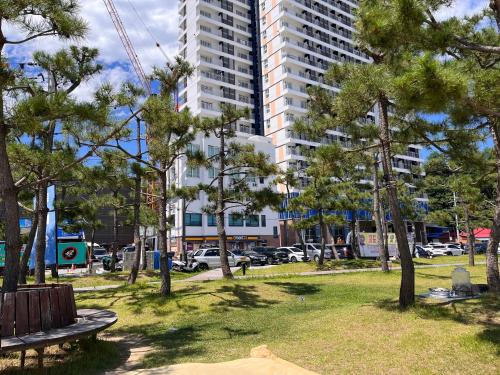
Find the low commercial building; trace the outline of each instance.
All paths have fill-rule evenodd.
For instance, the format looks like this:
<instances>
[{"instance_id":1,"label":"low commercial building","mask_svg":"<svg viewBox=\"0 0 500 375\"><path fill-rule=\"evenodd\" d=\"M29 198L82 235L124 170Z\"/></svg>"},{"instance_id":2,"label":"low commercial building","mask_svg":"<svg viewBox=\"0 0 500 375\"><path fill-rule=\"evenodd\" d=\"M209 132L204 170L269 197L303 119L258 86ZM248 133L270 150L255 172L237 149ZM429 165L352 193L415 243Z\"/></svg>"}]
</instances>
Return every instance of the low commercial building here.
<instances>
[{"instance_id":1,"label":"low commercial building","mask_svg":"<svg viewBox=\"0 0 500 375\"><path fill-rule=\"evenodd\" d=\"M171 233L172 249L180 253L182 246L182 240L185 239L186 250L193 250L203 246L218 246L216 219L214 213L206 213L206 208L210 205L205 192L200 191L196 200L189 202L180 198L169 206L169 215L175 216L175 223ZM236 206L225 213L225 227L227 235L229 249L248 249L254 246L262 245L279 246L279 214L268 207L261 211L250 214L245 217L241 216L242 207ZM206 168L200 167L189 167L185 158L179 158L176 166L169 175L170 182L179 187L188 186L196 186L202 184L210 184L216 176L217 170L213 167ZM257 152L262 152L269 156L269 161L274 163L274 146L269 138L245 133L238 133L238 137L231 141L246 144L252 144ZM201 151L209 157L219 152L218 139L214 137L205 137L201 134L189 147L194 151ZM251 188L260 189L273 183L271 178L253 176L246 179ZM229 184L229 176L224 183Z\"/></svg>"}]
</instances>

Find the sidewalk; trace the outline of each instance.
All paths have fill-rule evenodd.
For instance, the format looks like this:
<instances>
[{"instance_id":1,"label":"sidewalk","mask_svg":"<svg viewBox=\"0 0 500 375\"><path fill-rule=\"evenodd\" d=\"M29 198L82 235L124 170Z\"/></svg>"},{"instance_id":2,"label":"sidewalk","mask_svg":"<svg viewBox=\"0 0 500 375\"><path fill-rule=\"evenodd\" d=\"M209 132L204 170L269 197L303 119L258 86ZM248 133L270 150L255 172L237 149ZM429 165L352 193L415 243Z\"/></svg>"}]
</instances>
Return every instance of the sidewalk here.
<instances>
[{"instance_id":1,"label":"sidewalk","mask_svg":"<svg viewBox=\"0 0 500 375\"><path fill-rule=\"evenodd\" d=\"M185 279L184 281L190 281L188 282L197 281L204 281L219 280L223 277L221 268L218 268L203 272L190 278ZM241 268L242 267L230 267L231 271L233 274Z\"/></svg>"}]
</instances>

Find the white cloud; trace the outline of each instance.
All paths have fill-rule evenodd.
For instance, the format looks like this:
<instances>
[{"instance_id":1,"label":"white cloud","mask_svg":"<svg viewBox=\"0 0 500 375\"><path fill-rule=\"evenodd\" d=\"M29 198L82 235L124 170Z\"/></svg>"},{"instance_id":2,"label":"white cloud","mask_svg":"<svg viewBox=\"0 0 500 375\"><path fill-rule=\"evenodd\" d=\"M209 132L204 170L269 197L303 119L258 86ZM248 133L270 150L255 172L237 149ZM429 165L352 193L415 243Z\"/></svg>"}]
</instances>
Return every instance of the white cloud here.
<instances>
[{"instance_id":1,"label":"white cloud","mask_svg":"<svg viewBox=\"0 0 500 375\"><path fill-rule=\"evenodd\" d=\"M144 25L138 18L130 5L130 1L135 7L142 17L144 22L156 37L168 56L173 56L177 53L178 13L178 0L115 0L114 2L121 17L146 73L151 72L152 65L161 66L167 62L156 46ZM84 85L78 94L87 97L100 81L108 81L118 85L121 80L135 79L136 75L129 64L129 60L105 6L103 0L80 0L82 17L87 20L90 30L86 40L79 42L80 44L98 48L100 52L100 62L106 65L106 72ZM38 39L20 46L11 46L6 52L8 56L28 62L33 51L42 49L51 52L69 44L50 38ZM473 14L488 5L488 0L456 0L451 7L442 10L437 13L441 19L455 16L461 16ZM18 32L12 29L6 29L6 37L14 37ZM129 67L128 71L122 67Z\"/></svg>"},{"instance_id":2,"label":"white cloud","mask_svg":"<svg viewBox=\"0 0 500 375\"><path fill-rule=\"evenodd\" d=\"M436 15L439 20L447 19L453 17L459 17L470 16L477 13L488 6L489 0L457 0L449 7L444 7L438 11Z\"/></svg>"},{"instance_id":3,"label":"white cloud","mask_svg":"<svg viewBox=\"0 0 500 375\"><path fill-rule=\"evenodd\" d=\"M98 48L100 53L99 62L105 65L106 69L101 76L94 78L82 86L77 95L84 97L88 97L93 89L98 87L99 82L110 82L117 86L125 80L136 79L135 73L130 65L128 57L106 8L102 0L80 0L81 8L81 15L87 22L89 26L89 32L86 40L65 42L50 37L37 39L21 45L11 45L6 51L6 55L19 61L29 61L32 53L37 50L52 52L71 44L85 45ZM114 2L146 73L150 73L153 66L162 66L167 62L142 22L138 18L130 4L133 4L143 20L168 55L172 57L177 53L178 5L177 1L153 0L115 0ZM8 39L15 39L21 35L18 30L7 28L6 33ZM128 66L128 70L122 68Z\"/></svg>"}]
</instances>

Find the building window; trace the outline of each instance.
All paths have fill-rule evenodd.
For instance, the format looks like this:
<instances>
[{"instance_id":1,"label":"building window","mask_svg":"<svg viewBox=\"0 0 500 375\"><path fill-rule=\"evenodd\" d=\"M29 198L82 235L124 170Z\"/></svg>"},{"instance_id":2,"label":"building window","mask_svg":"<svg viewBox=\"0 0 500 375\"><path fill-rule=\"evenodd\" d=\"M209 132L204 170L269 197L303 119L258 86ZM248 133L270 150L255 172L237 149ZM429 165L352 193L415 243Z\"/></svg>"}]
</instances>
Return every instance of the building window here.
<instances>
[{"instance_id":1,"label":"building window","mask_svg":"<svg viewBox=\"0 0 500 375\"><path fill-rule=\"evenodd\" d=\"M273 235L276 239L278 236L278 228L279 227L275 226L273 228Z\"/></svg>"},{"instance_id":2,"label":"building window","mask_svg":"<svg viewBox=\"0 0 500 375\"><path fill-rule=\"evenodd\" d=\"M194 226L201 227L202 225L202 214L200 213L186 213L184 218L186 227L187 226Z\"/></svg>"},{"instance_id":3,"label":"building window","mask_svg":"<svg viewBox=\"0 0 500 375\"><path fill-rule=\"evenodd\" d=\"M213 179L213 178L217 177L219 173L219 169L213 167L209 167L208 170L208 177Z\"/></svg>"},{"instance_id":4,"label":"building window","mask_svg":"<svg viewBox=\"0 0 500 375\"><path fill-rule=\"evenodd\" d=\"M243 218L241 214L229 214L229 226L232 227L242 227L243 225Z\"/></svg>"},{"instance_id":5,"label":"building window","mask_svg":"<svg viewBox=\"0 0 500 375\"><path fill-rule=\"evenodd\" d=\"M213 146L208 146L208 157L211 157L217 155L219 152L219 147Z\"/></svg>"},{"instance_id":6,"label":"building window","mask_svg":"<svg viewBox=\"0 0 500 375\"><path fill-rule=\"evenodd\" d=\"M266 227L266 215L261 215L261 225L262 227Z\"/></svg>"},{"instance_id":7,"label":"building window","mask_svg":"<svg viewBox=\"0 0 500 375\"><path fill-rule=\"evenodd\" d=\"M186 174L188 178L199 178L200 176L200 172L198 167L188 167L187 170Z\"/></svg>"},{"instance_id":8,"label":"building window","mask_svg":"<svg viewBox=\"0 0 500 375\"><path fill-rule=\"evenodd\" d=\"M207 226L211 227L215 227L217 225L216 222L216 216L213 214L209 214L207 217Z\"/></svg>"},{"instance_id":9,"label":"building window","mask_svg":"<svg viewBox=\"0 0 500 375\"><path fill-rule=\"evenodd\" d=\"M249 215L246 217L245 224L248 227L259 227L259 216L257 215Z\"/></svg>"},{"instance_id":10,"label":"building window","mask_svg":"<svg viewBox=\"0 0 500 375\"><path fill-rule=\"evenodd\" d=\"M186 150L188 154L193 154L197 153L200 149L200 145L190 143L190 144L187 145Z\"/></svg>"}]
</instances>

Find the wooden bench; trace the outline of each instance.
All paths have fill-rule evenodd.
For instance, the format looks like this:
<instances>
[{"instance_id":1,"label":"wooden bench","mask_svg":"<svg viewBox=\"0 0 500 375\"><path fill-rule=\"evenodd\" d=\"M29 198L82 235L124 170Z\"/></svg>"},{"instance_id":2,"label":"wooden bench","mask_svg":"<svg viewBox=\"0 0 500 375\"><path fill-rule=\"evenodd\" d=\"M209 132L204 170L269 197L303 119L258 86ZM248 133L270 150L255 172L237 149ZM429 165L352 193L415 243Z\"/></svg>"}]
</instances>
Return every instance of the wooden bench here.
<instances>
[{"instance_id":1,"label":"wooden bench","mask_svg":"<svg viewBox=\"0 0 500 375\"><path fill-rule=\"evenodd\" d=\"M38 285L21 285L16 293L0 293L0 354L4 354L21 351L21 367L24 368L26 350L33 349L38 352L38 367L43 369L43 358L44 348L53 345L60 345L90 336L95 339L98 332L114 324L118 320L116 315L113 311L88 309L77 310L74 297L73 289L71 284L42 284Z\"/></svg>"}]
</instances>

